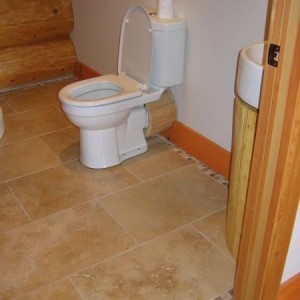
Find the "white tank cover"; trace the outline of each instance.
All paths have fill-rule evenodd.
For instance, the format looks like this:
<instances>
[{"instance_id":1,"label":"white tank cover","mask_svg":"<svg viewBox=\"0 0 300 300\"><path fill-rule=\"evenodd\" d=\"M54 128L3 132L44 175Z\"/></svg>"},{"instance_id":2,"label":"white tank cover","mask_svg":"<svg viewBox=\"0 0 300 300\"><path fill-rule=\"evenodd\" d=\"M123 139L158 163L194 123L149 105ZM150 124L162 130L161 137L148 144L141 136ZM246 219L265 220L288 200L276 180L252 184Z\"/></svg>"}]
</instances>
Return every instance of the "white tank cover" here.
<instances>
[{"instance_id":1,"label":"white tank cover","mask_svg":"<svg viewBox=\"0 0 300 300\"><path fill-rule=\"evenodd\" d=\"M120 43L118 65L118 73L126 75L142 84L144 89L148 89L150 84L151 75L153 42L152 25L147 11L142 6L132 6L127 12L124 17L122 25Z\"/></svg>"}]
</instances>

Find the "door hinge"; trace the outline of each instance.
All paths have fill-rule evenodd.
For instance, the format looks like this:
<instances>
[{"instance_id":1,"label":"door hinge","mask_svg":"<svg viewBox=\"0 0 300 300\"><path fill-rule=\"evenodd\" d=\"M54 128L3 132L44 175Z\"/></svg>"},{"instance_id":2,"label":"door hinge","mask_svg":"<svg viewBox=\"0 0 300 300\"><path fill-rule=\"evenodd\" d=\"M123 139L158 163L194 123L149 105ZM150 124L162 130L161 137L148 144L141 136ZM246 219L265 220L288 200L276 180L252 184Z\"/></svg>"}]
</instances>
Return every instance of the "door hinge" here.
<instances>
[{"instance_id":1,"label":"door hinge","mask_svg":"<svg viewBox=\"0 0 300 300\"><path fill-rule=\"evenodd\" d=\"M277 67L278 65L280 50L280 45L270 44L268 54L268 64L272 66Z\"/></svg>"}]
</instances>

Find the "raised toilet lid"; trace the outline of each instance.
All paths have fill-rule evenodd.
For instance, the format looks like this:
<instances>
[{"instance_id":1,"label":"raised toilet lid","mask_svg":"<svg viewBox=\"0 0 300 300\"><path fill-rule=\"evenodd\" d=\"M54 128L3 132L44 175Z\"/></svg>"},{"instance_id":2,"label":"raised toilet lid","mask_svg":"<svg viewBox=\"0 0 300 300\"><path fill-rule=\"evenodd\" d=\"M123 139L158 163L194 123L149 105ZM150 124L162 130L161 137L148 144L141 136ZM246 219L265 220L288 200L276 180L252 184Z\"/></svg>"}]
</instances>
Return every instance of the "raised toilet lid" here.
<instances>
[{"instance_id":1,"label":"raised toilet lid","mask_svg":"<svg viewBox=\"0 0 300 300\"><path fill-rule=\"evenodd\" d=\"M151 74L153 38L151 21L147 12L142 6L132 6L127 12L124 17L122 25L120 43L118 65L118 74L124 74L139 82L143 85L143 89L147 89L150 85Z\"/></svg>"}]
</instances>

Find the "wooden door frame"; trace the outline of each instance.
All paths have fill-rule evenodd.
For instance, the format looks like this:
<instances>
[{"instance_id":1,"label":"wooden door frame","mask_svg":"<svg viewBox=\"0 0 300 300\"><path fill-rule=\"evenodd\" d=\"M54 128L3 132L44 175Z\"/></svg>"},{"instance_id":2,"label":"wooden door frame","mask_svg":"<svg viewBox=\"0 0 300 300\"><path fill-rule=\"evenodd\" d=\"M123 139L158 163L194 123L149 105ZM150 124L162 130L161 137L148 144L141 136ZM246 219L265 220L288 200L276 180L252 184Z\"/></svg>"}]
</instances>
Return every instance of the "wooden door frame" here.
<instances>
[{"instance_id":1,"label":"wooden door frame","mask_svg":"<svg viewBox=\"0 0 300 300\"><path fill-rule=\"evenodd\" d=\"M270 4L270 14L267 44L273 43L281 46L278 69L267 64L265 59L260 109L259 110L256 136L247 197L240 249L238 258L234 291L234 300L271 300L276 299L281 279L300 196L300 92L299 81L300 59L300 35L299 24L300 0L273 0Z\"/></svg>"}]
</instances>

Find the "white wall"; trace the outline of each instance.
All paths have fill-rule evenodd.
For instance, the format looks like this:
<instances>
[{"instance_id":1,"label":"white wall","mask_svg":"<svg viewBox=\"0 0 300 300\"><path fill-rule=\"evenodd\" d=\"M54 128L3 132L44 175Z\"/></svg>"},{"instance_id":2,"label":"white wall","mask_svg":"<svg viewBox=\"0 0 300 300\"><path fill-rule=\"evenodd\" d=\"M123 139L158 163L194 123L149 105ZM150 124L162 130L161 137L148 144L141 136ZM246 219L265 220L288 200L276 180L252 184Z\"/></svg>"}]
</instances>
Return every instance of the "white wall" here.
<instances>
[{"instance_id":1,"label":"white wall","mask_svg":"<svg viewBox=\"0 0 300 300\"><path fill-rule=\"evenodd\" d=\"M185 83L172 89L178 108L178 120L227 150L231 150L232 117L233 113L234 86L237 57L240 48L248 44L263 40L264 35L267 4L267 0L174 0L178 13L186 18L188 30L187 51ZM118 48L118 43L122 17L125 11L130 5L138 3L152 7L156 7L156 0L72 0L75 19L75 28L72 36L76 47L78 59L84 63L104 74L116 72Z\"/></svg>"}]
</instances>

